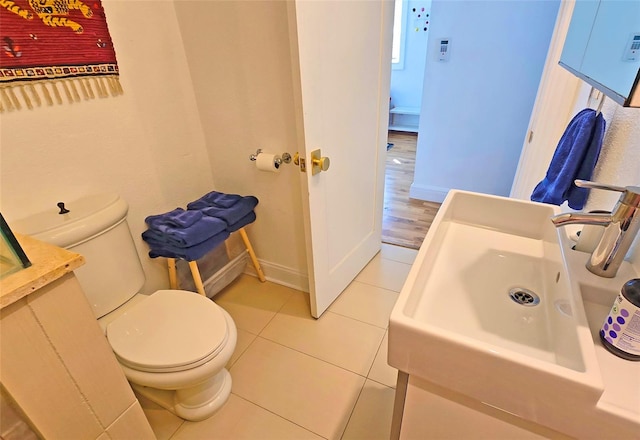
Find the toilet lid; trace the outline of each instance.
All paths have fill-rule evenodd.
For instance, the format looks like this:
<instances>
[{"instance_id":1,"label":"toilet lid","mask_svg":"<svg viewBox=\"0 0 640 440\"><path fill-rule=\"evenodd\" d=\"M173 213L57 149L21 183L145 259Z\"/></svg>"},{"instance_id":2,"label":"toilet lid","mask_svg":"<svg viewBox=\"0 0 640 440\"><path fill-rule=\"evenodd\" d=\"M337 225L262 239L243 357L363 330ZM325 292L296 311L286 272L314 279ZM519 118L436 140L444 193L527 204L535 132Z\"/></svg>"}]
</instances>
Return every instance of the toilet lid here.
<instances>
[{"instance_id":1,"label":"toilet lid","mask_svg":"<svg viewBox=\"0 0 640 440\"><path fill-rule=\"evenodd\" d=\"M109 324L107 328L107 338L114 352L123 364L146 371L168 369L174 370L184 366L195 366L208 360L227 340L227 324L221 308L208 298L192 292L176 290L159 290Z\"/></svg>"}]
</instances>

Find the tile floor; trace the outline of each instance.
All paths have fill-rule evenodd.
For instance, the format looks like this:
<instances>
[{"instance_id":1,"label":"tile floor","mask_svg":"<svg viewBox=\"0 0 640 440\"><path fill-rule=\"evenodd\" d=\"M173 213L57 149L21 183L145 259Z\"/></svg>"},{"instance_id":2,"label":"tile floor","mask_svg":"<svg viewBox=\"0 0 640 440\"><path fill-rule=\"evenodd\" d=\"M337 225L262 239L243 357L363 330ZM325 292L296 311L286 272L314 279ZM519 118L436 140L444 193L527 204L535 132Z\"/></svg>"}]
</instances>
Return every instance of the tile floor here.
<instances>
[{"instance_id":1,"label":"tile floor","mask_svg":"<svg viewBox=\"0 0 640 440\"><path fill-rule=\"evenodd\" d=\"M212 417L202 422L185 422L142 397L140 401L158 440L211 439L370 439L389 439L396 375L396 370L386 364L388 317L418 251L384 244L381 250L318 321L310 316L308 294L269 282L261 283L255 278L243 275L213 299L232 315L238 330L238 343L234 354L228 365L233 379L232 394L223 408Z\"/></svg>"}]
</instances>

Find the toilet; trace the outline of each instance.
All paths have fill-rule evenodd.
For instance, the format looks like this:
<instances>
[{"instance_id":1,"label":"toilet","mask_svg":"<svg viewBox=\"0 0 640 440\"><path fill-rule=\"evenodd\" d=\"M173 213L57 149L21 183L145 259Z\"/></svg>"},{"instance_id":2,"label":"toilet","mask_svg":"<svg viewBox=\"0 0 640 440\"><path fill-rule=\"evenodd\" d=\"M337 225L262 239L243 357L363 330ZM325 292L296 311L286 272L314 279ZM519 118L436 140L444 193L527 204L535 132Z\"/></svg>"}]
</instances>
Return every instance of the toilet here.
<instances>
[{"instance_id":1,"label":"toilet","mask_svg":"<svg viewBox=\"0 0 640 440\"><path fill-rule=\"evenodd\" d=\"M150 295L138 293L146 280L126 219L128 204L116 194L99 194L86 197L12 223L13 230L83 255L87 263L74 272L133 390L185 420L198 421L208 418L225 403L231 392L231 376L225 366L233 354L237 338L237 330L230 315L210 299L197 293L180 290L159 290Z\"/></svg>"}]
</instances>

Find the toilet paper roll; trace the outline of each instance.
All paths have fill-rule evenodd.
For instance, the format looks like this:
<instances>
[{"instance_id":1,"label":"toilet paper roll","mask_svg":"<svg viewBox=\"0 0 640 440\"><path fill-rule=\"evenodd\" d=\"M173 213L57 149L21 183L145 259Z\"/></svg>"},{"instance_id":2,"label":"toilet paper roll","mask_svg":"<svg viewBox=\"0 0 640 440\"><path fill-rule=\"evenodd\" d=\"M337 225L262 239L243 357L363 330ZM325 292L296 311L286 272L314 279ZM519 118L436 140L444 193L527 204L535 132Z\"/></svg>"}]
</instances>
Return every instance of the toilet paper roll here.
<instances>
[{"instance_id":1,"label":"toilet paper roll","mask_svg":"<svg viewBox=\"0 0 640 440\"><path fill-rule=\"evenodd\" d=\"M275 154L265 153L259 153L256 158L256 166L258 170L276 173L280 171L281 164L279 156Z\"/></svg>"}]
</instances>

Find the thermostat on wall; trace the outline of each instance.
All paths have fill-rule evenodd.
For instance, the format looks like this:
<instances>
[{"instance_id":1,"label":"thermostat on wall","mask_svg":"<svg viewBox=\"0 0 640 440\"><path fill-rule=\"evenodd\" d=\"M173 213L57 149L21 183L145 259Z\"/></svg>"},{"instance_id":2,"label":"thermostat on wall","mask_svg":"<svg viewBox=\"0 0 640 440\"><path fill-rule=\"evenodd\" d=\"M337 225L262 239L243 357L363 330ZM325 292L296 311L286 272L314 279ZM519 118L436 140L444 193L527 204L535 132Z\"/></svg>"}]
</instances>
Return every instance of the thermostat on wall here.
<instances>
[{"instance_id":1,"label":"thermostat on wall","mask_svg":"<svg viewBox=\"0 0 640 440\"><path fill-rule=\"evenodd\" d=\"M441 61L448 61L450 56L450 42L451 42L449 38L443 38L439 39L439 51L438 60Z\"/></svg>"},{"instance_id":2,"label":"thermostat on wall","mask_svg":"<svg viewBox=\"0 0 640 440\"><path fill-rule=\"evenodd\" d=\"M636 33L631 35L625 49L625 53L623 59L625 61L637 61L640 57L640 33Z\"/></svg>"}]
</instances>

